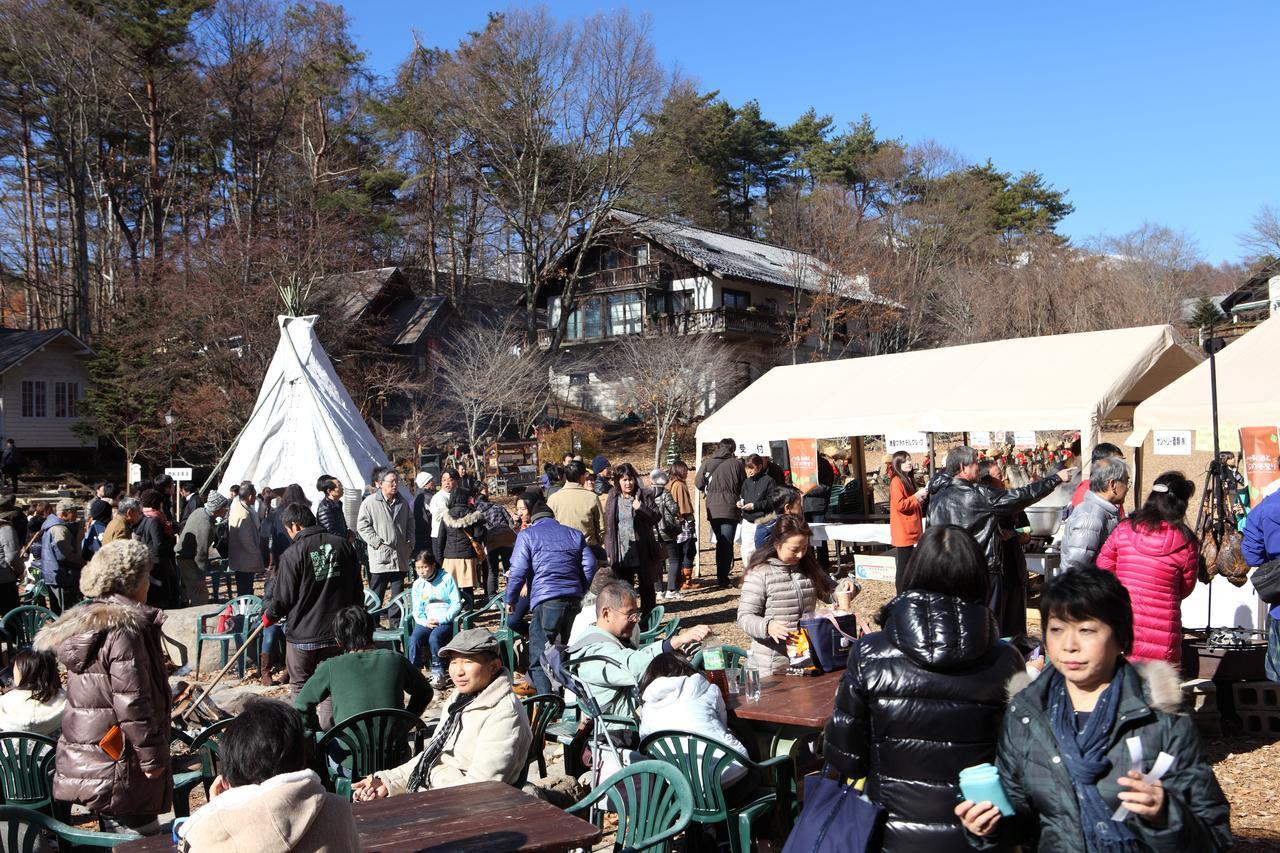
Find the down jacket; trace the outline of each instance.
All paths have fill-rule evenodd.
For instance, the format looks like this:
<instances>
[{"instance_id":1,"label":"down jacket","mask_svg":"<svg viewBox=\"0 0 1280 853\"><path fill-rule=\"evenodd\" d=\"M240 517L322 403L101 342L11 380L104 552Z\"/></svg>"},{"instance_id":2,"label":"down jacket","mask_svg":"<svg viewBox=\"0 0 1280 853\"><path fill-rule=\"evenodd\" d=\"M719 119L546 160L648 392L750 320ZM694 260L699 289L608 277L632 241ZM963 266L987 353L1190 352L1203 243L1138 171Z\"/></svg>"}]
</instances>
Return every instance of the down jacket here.
<instances>
[{"instance_id":1,"label":"down jacket","mask_svg":"<svg viewBox=\"0 0 1280 853\"><path fill-rule=\"evenodd\" d=\"M526 582L530 588L530 607L535 608L545 600L566 596L581 600L595 574L597 565L595 556L582 533L551 518L540 518L517 535L510 561L506 589L507 603L514 607Z\"/></svg>"},{"instance_id":2,"label":"down jacket","mask_svg":"<svg viewBox=\"0 0 1280 853\"><path fill-rule=\"evenodd\" d=\"M1164 853L1210 853L1230 847L1229 807L1211 766L1202 754L1200 738L1191 718L1178 712L1182 696L1178 673L1166 664L1154 662L1123 667L1117 726L1111 736L1107 757L1114 768L1127 769L1131 761L1125 740L1137 736L1142 743L1143 769L1149 771L1161 751L1177 757L1171 771L1161 779L1168 807L1165 826L1157 827L1131 816L1125 823L1137 836L1142 849ZM1026 687L1026 673L1021 673L1010 682L1011 701L1000 732L998 765L1002 784L1017 814L999 821L994 836L970 839L975 848L990 850L1013 845L1057 853L1086 853L1086 843L1080 828L1079 806L1067 770L1057 754L1047 711L1049 680L1043 673ZM1108 809L1119 805L1115 770L1097 784Z\"/></svg>"},{"instance_id":3,"label":"down jacket","mask_svg":"<svg viewBox=\"0 0 1280 853\"><path fill-rule=\"evenodd\" d=\"M1006 700L1005 685L1024 665L1015 648L999 640L995 618L983 604L966 602L953 596L911 589L891 600L882 614L883 630L860 637L851 649L845 674L837 691L834 713L825 730L824 758L846 778L867 777L865 793L889 813L883 850L940 853L969 850L967 839L953 811L957 803L959 770L993 760Z\"/></svg>"},{"instance_id":4,"label":"down jacket","mask_svg":"<svg viewBox=\"0 0 1280 853\"><path fill-rule=\"evenodd\" d=\"M1092 491L1087 491L1082 501L1071 513L1066 522L1061 547L1061 570L1069 570L1096 567L1097 556L1103 544L1120 521L1120 508Z\"/></svg>"},{"instance_id":5,"label":"down jacket","mask_svg":"<svg viewBox=\"0 0 1280 853\"><path fill-rule=\"evenodd\" d=\"M1129 520L1117 527L1103 545L1097 559L1097 568L1113 572L1130 593L1134 620L1134 645L1130 659L1165 661L1176 666L1180 664L1182 630L1180 604L1194 589L1199 565L1198 544L1180 527L1162 523L1154 529L1139 529Z\"/></svg>"},{"instance_id":6,"label":"down jacket","mask_svg":"<svg viewBox=\"0 0 1280 853\"><path fill-rule=\"evenodd\" d=\"M684 732L714 739L746 755L749 751L728 728L726 707L720 690L700 673L688 676L662 677L653 679L643 693L638 732L641 739L662 731ZM747 774L747 768L735 761L728 764L721 773L721 785L728 787L741 779Z\"/></svg>"},{"instance_id":7,"label":"down jacket","mask_svg":"<svg viewBox=\"0 0 1280 853\"><path fill-rule=\"evenodd\" d=\"M477 560L477 553L472 543L483 544L486 538L486 527L484 517L479 511L466 506L451 506L442 518L440 530L435 541L435 554L437 561L443 565L445 559L462 559Z\"/></svg>"},{"instance_id":8,"label":"down jacket","mask_svg":"<svg viewBox=\"0 0 1280 853\"><path fill-rule=\"evenodd\" d=\"M744 464L730 450L718 448L712 456L703 462L696 474L695 487L703 492L707 516L711 520L719 519L738 520L741 515L736 505L740 496L745 476Z\"/></svg>"},{"instance_id":9,"label":"down jacket","mask_svg":"<svg viewBox=\"0 0 1280 853\"><path fill-rule=\"evenodd\" d=\"M770 620L779 621L792 631L797 630L801 619L814 613L818 599L829 600L829 593L817 589L814 584L800 569L798 565L788 565L775 557L766 562L748 570L744 576L737 614L737 624L753 640L749 653L750 663L766 672L785 670L788 664L785 644L769 637L767 627Z\"/></svg>"},{"instance_id":10,"label":"down jacket","mask_svg":"<svg viewBox=\"0 0 1280 853\"><path fill-rule=\"evenodd\" d=\"M171 698L160 634L164 613L115 593L71 609L40 631L33 644L38 651L53 651L68 672L67 703L57 750L53 795L57 800L81 804L92 811L110 816L157 815L170 810L172 794L169 751ZM114 762L98 744L116 724L123 732L124 750L119 760Z\"/></svg>"},{"instance_id":11,"label":"down jacket","mask_svg":"<svg viewBox=\"0 0 1280 853\"><path fill-rule=\"evenodd\" d=\"M316 512L317 523L329 534L345 539L349 537L349 529L341 502L324 497L317 503Z\"/></svg>"},{"instance_id":12,"label":"down jacket","mask_svg":"<svg viewBox=\"0 0 1280 853\"><path fill-rule=\"evenodd\" d=\"M1057 476L1050 476L1019 488L1001 491L945 474L936 474L929 484L930 497L928 516L929 525L951 524L963 528L974 537L987 559L989 574L1001 574L1003 564L1001 540L998 534L1000 517L1015 513L1046 497L1063 483Z\"/></svg>"}]
</instances>

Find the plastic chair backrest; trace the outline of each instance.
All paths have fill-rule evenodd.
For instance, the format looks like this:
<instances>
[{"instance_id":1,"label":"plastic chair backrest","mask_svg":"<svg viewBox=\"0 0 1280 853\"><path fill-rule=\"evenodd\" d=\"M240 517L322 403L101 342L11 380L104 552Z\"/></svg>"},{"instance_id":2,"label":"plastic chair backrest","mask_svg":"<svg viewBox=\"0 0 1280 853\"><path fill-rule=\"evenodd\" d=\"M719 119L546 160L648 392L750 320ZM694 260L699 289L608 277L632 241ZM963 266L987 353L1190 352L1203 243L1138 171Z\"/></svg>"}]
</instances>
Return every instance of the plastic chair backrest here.
<instances>
[{"instance_id":1,"label":"plastic chair backrest","mask_svg":"<svg viewBox=\"0 0 1280 853\"><path fill-rule=\"evenodd\" d=\"M7 612L0 622L0 628L6 632L13 646L20 648L30 647L34 641L35 635L43 626L56 620L57 616L49 609L36 605L23 605Z\"/></svg>"},{"instance_id":2,"label":"plastic chair backrest","mask_svg":"<svg viewBox=\"0 0 1280 853\"><path fill-rule=\"evenodd\" d=\"M398 611L400 621L402 622L407 619L412 619L411 614L411 605L410 601L412 590L410 589L402 592L396 596L388 603L386 607L379 611L377 615L390 615L393 609Z\"/></svg>"},{"instance_id":3,"label":"plastic chair backrest","mask_svg":"<svg viewBox=\"0 0 1280 853\"><path fill-rule=\"evenodd\" d=\"M641 632L643 634L649 633L657 630L662 624L665 613L665 607L662 605L655 605L649 613L646 624L642 627Z\"/></svg>"},{"instance_id":4,"label":"plastic chair backrest","mask_svg":"<svg viewBox=\"0 0 1280 853\"><path fill-rule=\"evenodd\" d=\"M688 781L671 765L663 761L647 760L631 764L604 781L579 802L565 810L571 813L587 810L605 796L611 810L618 815L618 823L613 850L634 850L638 853L667 851L668 842L686 829L693 816L693 799Z\"/></svg>"},{"instance_id":5,"label":"plastic chair backrest","mask_svg":"<svg viewBox=\"0 0 1280 853\"><path fill-rule=\"evenodd\" d=\"M748 650L726 644L721 647L724 657L725 667L735 667L743 665L748 655ZM704 665L704 652L700 650L695 654L689 663L696 669L702 672Z\"/></svg>"},{"instance_id":6,"label":"plastic chair backrest","mask_svg":"<svg viewBox=\"0 0 1280 853\"><path fill-rule=\"evenodd\" d=\"M217 755L221 738L225 730L234 718L228 718L212 724L201 730L191 741L190 750L194 753L198 753L200 760L202 780L206 786L212 783L217 774Z\"/></svg>"},{"instance_id":7,"label":"plastic chair backrest","mask_svg":"<svg viewBox=\"0 0 1280 853\"><path fill-rule=\"evenodd\" d=\"M372 614L381 607L381 599L371 590L365 587L364 592L364 603L366 611Z\"/></svg>"},{"instance_id":8,"label":"plastic chair backrest","mask_svg":"<svg viewBox=\"0 0 1280 853\"><path fill-rule=\"evenodd\" d=\"M643 754L672 765L690 784L695 819L705 822L726 820L729 816L721 780L725 770L735 762L744 767L751 767L754 763L739 751L715 739L678 731L659 731L645 738L639 747Z\"/></svg>"},{"instance_id":9,"label":"plastic chair backrest","mask_svg":"<svg viewBox=\"0 0 1280 853\"><path fill-rule=\"evenodd\" d=\"M0 794L4 803L35 808L42 808L52 802L51 773L56 753L56 741L50 737L24 732L0 732Z\"/></svg>"},{"instance_id":10,"label":"plastic chair backrest","mask_svg":"<svg viewBox=\"0 0 1280 853\"><path fill-rule=\"evenodd\" d=\"M322 736L317 744L320 756L328 756L331 745L341 745L345 755L337 756L337 762L350 771L350 779L359 779L378 771L395 767L410 759L409 733L425 727L422 719L406 711L397 709L374 709L353 716L336 725Z\"/></svg>"},{"instance_id":11,"label":"plastic chair backrest","mask_svg":"<svg viewBox=\"0 0 1280 853\"><path fill-rule=\"evenodd\" d=\"M7 804L0 807L0 848L8 853L35 853L49 848L43 842L45 833L51 833L61 842L67 842L68 847L85 847L112 848L130 841L139 840L144 836L129 832L122 834L96 832L72 827L38 811L20 806Z\"/></svg>"},{"instance_id":12,"label":"plastic chair backrest","mask_svg":"<svg viewBox=\"0 0 1280 853\"><path fill-rule=\"evenodd\" d=\"M525 765L536 759L537 752L543 747L547 727L562 715L565 705L564 700L558 696L551 694L539 694L521 699L528 716L533 737L529 757Z\"/></svg>"},{"instance_id":13,"label":"plastic chair backrest","mask_svg":"<svg viewBox=\"0 0 1280 853\"><path fill-rule=\"evenodd\" d=\"M459 614L456 621L458 631L465 630L475 627L475 620L481 615L492 610L497 610L500 624L505 624L506 610L504 598L501 592L479 607Z\"/></svg>"}]
</instances>

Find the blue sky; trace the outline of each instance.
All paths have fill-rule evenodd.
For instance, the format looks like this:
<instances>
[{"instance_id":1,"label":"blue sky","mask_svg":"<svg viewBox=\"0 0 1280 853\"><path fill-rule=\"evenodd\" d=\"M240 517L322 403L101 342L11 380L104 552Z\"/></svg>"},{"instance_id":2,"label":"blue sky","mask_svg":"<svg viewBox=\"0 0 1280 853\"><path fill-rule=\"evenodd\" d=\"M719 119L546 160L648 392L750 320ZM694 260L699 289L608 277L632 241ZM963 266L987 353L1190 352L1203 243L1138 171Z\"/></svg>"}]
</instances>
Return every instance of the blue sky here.
<instances>
[{"instance_id":1,"label":"blue sky","mask_svg":"<svg viewBox=\"0 0 1280 853\"><path fill-rule=\"evenodd\" d=\"M1280 4L1164 2L927 2L909 3L652 0L620 3L561 0L544 4L561 19L621 6L649 15L659 57L736 104L755 97L768 118L787 124L811 105L843 125L867 112L882 135L910 142L933 139L973 162L990 158L1001 170L1038 170L1077 207L1062 228L1077 241L1100 233L1121 234L1151 220L1189 233L1210 262L1239 260L1245 253L1237 240L1262 204L1280 204L1280 172L1273 164L1280 134L1273 46L1268 43L1280 29ZM426 44L448 48L484 24L486 11L510 5L469 0L346 0L356 37L376 73L389 74L410 49L414 30Z\"/></svg>"}]
</instances>

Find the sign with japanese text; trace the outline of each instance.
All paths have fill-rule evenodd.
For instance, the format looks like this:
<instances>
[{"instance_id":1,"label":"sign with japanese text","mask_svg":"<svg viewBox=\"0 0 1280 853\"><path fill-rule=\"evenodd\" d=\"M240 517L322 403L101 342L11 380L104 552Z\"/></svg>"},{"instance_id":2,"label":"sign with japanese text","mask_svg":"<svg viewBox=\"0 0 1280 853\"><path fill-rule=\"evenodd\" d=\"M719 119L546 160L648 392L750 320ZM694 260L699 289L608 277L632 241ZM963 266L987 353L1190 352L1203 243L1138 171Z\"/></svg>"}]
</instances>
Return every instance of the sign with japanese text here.
<instances>
[{"instance_id":1,"label":"sign with japanese text","mask_svg":"<svg viewBox=\"0 0 1280 853\"><path fill-rule=\"evenodd\" d=\"M1277 439L1277 427L1246 427L1239 430L1243 473L1247 481L1251 508L1256 505L1274 488L1269 488L1280 479L1280 444Z\"/></svg>"},{"instance_id":2,"label":"sign with japanese text","mask_svg":"<svg viewBox=\"0 0 1280 853\"><path fill-rule=\"evenodd\" d=\"M1192 451L1192 430L1154 430L1153 435L1153 455L1190 455Z\"/></svg>"},{"instance_id":3,"label":"sign with japanese text","mask_svg":"<svg viewBox=\"0 0 1280 853\"><path fill-rule=\"evenodd\" d=\"M885 434L886 449L889 454L904 451L914 454L927 454L929 450L928 434L921 432L913 433Z\"/></svg>"},{"instance_id":4,"label":"sign with japanese text","mask_svg":"<svg viewBox=\"0 0 1280 853\"><path fill-rule=\"evenodd\" d=\"M1241 448L1239 441L1238 427L1234 425L1219 424L1219 451L1239 452ZM1196 430L1195 451L1213 452L1213 432L1211 427L1207 426Z\"/></svg>"},{"instance_id":5,"label":"sign with japanese text","mask_svg":"<svg viewBox=\"0 0 1280 853\"><path fill-rule=\"evenodd\" d=\"M192 482L192 469L189 467L170 467L164 469L164 474L176 482Z\"/></svg>"},{"instance_id":6,"label":"sign with japanese text","mask_svg":"<svg viewBox=\"0 0 1280 853\"><path fill-rule=\"evenodd\" d=\"M1020 430L1013 433L1013 441L1015 448L1022 449L1030 449L1036 447L1037 443L1036 433L1033 431L1024 431Z\"/></svg>"},{"instance_id":7,"label":"sign with japanese text","mask_svg":"<svg viewBox=\"0 0 1280 853\"><path fill-rule=\"evenodd\" d=\"M787 441L790 460L789 466L792 480L792 485L804 493L818 484L818 444L817 439L791 439Z\"/></svg>"},{"instance_id":8,"label":"sign with japanese text","mask_svg":"<svg viewBox=\"0 0 1280 853\"><path fill-rule=\"evenodd\" d=\"M737 456L742 457L757 454L763 457L770 457L770 444L769 440L749 439L738 439L735 452Z\"/></svg>"},{"instance_id":9,"label":"sign with japanese text","mask_svg":"<svg viewBox=\"0 0 1280 853\"><path fill-rule=\"evenodd\" d=\"M992 434L988 431L983 431L979 432L969 432L969 446L975 449L979 449L986 450L992 448Z\"/></svg>"}]
</instances>

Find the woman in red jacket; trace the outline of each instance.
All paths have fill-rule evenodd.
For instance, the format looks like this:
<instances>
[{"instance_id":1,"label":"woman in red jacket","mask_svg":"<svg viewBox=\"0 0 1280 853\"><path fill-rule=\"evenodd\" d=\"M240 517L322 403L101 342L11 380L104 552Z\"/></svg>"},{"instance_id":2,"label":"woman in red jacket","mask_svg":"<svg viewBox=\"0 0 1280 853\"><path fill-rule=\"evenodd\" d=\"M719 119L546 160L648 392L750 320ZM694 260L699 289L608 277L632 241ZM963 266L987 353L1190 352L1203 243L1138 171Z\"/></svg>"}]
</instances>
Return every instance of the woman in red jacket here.
<instances>
[{"instance_id":1,"label":"woman in red jacket","mask_svg":"<svg viewBox=\"0 0 1280 853\"><path fill-rule=\"evenodd\" d=\"M917 488L912 477L914 464L909 453L905 451L896 451L890 460L890 522L891 544L896 548L896 590L901 591L903 573L913 551L923 532L923 502L927 494L927 488Z\"/></svg>"},{"instance_id":2,"label":"woman in red jacket","mask_svg":"<svg viewBox=\"0 0 1280 853\"><path fill-rule=\"evenodd\" d=\"M1183 520L1195 486L1179 472L1169 472L1157 478L1143 507L1119 524L1103 545L1096 561L1098 569L1114 572L1130 594L1133 608L1135 635L1131 660L1160 660L1176 666L1180 665L1182 628L1179 603L1194 590L1199 562L1199 542Z\"/></svg>"}]
</instances>

